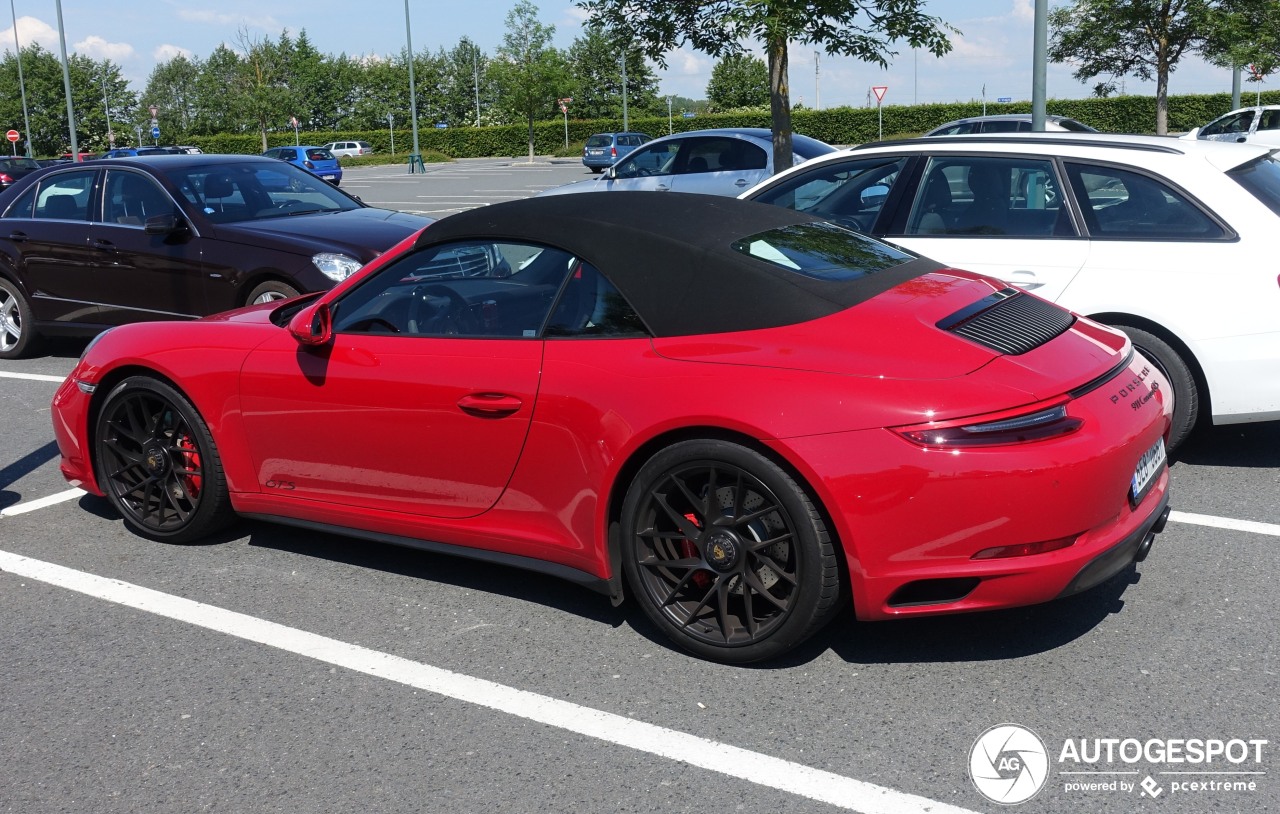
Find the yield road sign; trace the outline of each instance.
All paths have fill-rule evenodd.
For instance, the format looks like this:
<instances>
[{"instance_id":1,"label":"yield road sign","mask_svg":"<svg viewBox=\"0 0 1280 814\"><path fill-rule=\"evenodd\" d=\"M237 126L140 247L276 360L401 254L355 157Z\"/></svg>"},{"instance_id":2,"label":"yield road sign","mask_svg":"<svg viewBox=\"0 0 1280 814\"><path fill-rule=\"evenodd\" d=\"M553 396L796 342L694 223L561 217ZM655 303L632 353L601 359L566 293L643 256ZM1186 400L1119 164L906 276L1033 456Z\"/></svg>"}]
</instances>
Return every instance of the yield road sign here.
<instances>
[{"instance_id":1,"label":"yield road sign","mask_svg":"<svg viewBox=\"0 0 1280 814\"><path fill-rule=\"evenodd\" d=\"M882 102L886 92L887 92L888 88L887 86L873 86L872 90L876 97L878 103Z\"/></svg>"}]
</instances>

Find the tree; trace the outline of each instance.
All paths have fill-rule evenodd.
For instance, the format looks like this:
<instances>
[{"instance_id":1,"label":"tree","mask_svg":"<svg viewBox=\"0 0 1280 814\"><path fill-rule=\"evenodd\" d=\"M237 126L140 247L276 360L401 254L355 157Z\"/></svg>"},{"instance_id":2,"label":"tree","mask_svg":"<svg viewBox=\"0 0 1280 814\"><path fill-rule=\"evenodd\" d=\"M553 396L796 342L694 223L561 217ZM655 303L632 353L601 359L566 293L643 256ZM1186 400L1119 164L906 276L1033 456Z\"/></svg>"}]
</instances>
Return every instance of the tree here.
<instances>
[{"instance_id":1,"label":"tree","mask_svg":"<svg viewBox=\"0 0 1280 814\"><path fill-rule=\"evenodd\" d=\"M197 82L198 104L193 132L203 135L223 133L243 133L247 130L244 114L245 102L240 80L241 66L239 56L224 44L219 44L205 61ZM157 104L157 100L148 99L149 104Z\"/></svg>"},{"instance_id":2,"label":"tree","mask_svg":"<svg viewBox=\"0 0 1280 814\"><path fill-rule=\"evenodd\" d=\"M1280 5L1273 0L1225 0L1215 9L1214 22L1207 35L1203 53L1208 61L1223 67L1238 69L1242 66L1250 66L1252 77L1265 77L1280 70Z\"/></svg>"},{"instance_id":3,"label":"tree","mask_svg":"<svg viewBox=\"0 0 1280 814\"><path fill-rule=\"evenodd\" d=\"M898 40L940 56L952 48L945 31L955 30L923 12L924 0L776 0L767 3L756 0L720 0L714 3L695 3L684 0L653 0L640 6L631 0L577 0L577 5L589 13L590 23L603 27L615 42L636 43L644 54L665 67L665 54L685 44L716 57L744 51L744 41L764 43L770 76L770 98L775 173L792 166L792 139L788 73L788 42L822 45L828 54L854 57L884 67L895 53L889 47Z\"/></svg>"},{"instance_id":4,"label":"tree","mask_svg":"<svg viewBox=\"0 0 1280 814\"><path fill-rule=\"evenodd\" d=\"M622 53L610 39L597 27L587 26L567 51L571 86L568 95L573 98L571 113L575 118L586 119L622 118L623 85L621 67ZM626 91L629 111L634 110L653 115L658 108L658 78L637 48L632 47L626 53ZM665 101L662 109L665 114Z\"/></svg>"},{"instance_id":5,"label":"tree","mask_svg":"<svg viewBox=\"0 0 1280 814\"><path fill-rule=\"evenodd\" d=\"M174 142L182 143L186 136L194 132L200 108L199 83L202 66L198 60L193 61L181 54L154 66L142 96L145 106L157 106L157 118L162 133L170 133ZM149 117L146 121L138 120L134 122L135 127L149 126Z\"/></svg>"},{"instance_id":6,"label":"tree","mask_svg":"<svg viewBox=\"0 0 1280 814\"><path fill-rule=\"evenodd\" d=\"M1051 40L1048 55L1051 62L1073 62L1077 67L1073 74L1079 81L1086 82L1100 75L1120 76L1131 75L1143 80L1156 82L1156 134L1167 134L1169 77L1184 56L1201 51L1216 20L1214 3L1208 0L1077 0L1073 4L1054 9L1050 15Z\"/></svg>"},{"instance_id":7,"label":"tree","mask_svg":"<svg viewBox=\"0 0 1280 814\"><path fill-rule=\"evenodd\" d=\"M728 54L715 65L706 89L706 94L712 110L720 111L738 108L763 106L770 102L769 71L764 61L748 54Z\"/></svg>"},{"instance_id":8,"label":"tree","mask_svg":"<svg viewBox=\"0 0 1280 814\"><path fill-rule=\"evenodd\" d=\"M237 78L243 94L244 111L260 132L263 152L268 149L268 131L277 129L286 122L296 106L294 94L289 85L290 76L287 55L293 48L286 31L282 33L280 43L273 43L269 37L261 39L251 38L246 29L241 29L237 37L237 44L241 51L240 71Z\"/></svg>"},{"instance_id":9,"label":"tree","mask_svg":"<svg viewBox=\"0 0 1280 814\"><path fill-rule=\"evenodd\" d=\"M568 83L566 60L550 43L555 31L554 26L544 26L537 19L537 7L529 0L520 0L506 18L507 30L490 70L501 91L499 104L513 114L527 120L529 159L533 159L535 147L534 123L540 113L551 115L557 98L564 98Z\"/></svg>"}]
</instances>

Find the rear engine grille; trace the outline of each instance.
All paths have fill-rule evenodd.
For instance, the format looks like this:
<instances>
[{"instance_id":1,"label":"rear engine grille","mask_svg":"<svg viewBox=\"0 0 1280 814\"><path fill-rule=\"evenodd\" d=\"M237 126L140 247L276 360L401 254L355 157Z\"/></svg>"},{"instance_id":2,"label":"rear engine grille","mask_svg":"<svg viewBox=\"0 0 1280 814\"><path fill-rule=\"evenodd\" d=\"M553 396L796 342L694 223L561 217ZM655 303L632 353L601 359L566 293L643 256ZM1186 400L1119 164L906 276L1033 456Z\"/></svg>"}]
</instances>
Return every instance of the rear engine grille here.
<instances>
[{"instance_id":1,"label":"rear engine grille","mask_svg":"<svg viewBox=\"0 0 1280 814\"><path fill-rule=\"evenodd\" d=\"M1044 300L1025 295L1017 289L1005 289L983 299L937 323L937 327L954 333L1004 354L1016 355L1028 352L1048 342L1068 330L1076 319L1070 312Z\"/></svg>"}]
</instances>

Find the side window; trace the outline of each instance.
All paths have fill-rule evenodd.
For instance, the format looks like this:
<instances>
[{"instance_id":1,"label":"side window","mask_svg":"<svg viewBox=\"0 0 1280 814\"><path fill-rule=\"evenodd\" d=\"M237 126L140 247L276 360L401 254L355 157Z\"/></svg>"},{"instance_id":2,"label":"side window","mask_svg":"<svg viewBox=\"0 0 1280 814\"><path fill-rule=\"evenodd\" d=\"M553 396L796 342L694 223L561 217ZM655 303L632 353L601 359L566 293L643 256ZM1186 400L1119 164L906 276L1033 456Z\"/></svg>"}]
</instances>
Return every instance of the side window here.
<instances>
[{"instance_id":1,"label":"side window","mask_svg":"<svg viewBox=\"0 0 1280 814\"><path fill-rule=\"evenodd\" d=\"M1052 161L1034 158L995 158L975 157L932 157L924 171L905 229L907 235L970 235L1024 237L1075 236L1077 232L1067 210L1062 204L1062 185Z\"/></svg>"},{"instance_id":2,"label":"side window","mask_svg":"<svg viewBox=\"0 0 1280 814\"><path fill-rule=\"evenodd\" d=\"M14 218L31 218L33 208L37 193L38 188L34 186L28 188L14 203L10 205L5 213L5 217Z\"/></svg>"},{"instance_id":3,"label":"side window","mask_svg":"<svg viewBox=\"0 0 1280 814\"><path fill-rule=\"evenodd\" d=\"M399 259L346 295L334 307L335 332L389 334L415 337L538 338L565 281L580 265L578 259L563 251L534 244L467 241L422 249Z\"/></svg>"},{"instance_id":4,"label":"side window","mask_svg":"<svg viewBox=\"0 0 1280 814\"><path fill-rule=\"evenodd\" d=\"M1263 110L1257 128L1258 131L1269 130L1280 130L1280 110Z\"/></svg>"},{"instance_id":5,"label":"side window","mask_svg":"<svg viewBox=\"0 0 1280 814\"><path fill-rule=\"evenodd\" d=\"M761 169L767 166L768 155L757 146L741 139L711 137L691 139L686 143L682 174L709 172L738 171Z\"/></svg>"},{"instance_id":6,"label":"side window","mask_svg":"<svg viewBox=\"0 0 1280 814\"><path fill-rule=\"evenodd\" d=\"M133 172L110 170L107 175L104 198L104 222L143 227L147 218L159 215L173 214L176 208L168 195L149 178Z\"/></svg>"},{"instance_id":7,"label":"side window","mask_svg":"<svg viewBox=\"0 0 1280 814\"><path fill-rule=\"evenodd\" d=\"M639 337L649 335L639 316L615 286L592 266L584 262L578 264L568 279L544 332L546 337Z\"/></svg>"},{"instance_id":8,"label":"side window","mask_svg":"<svg viewBox=\"0 0 1280 814\"><path fill-rule=\"evenodd\" d=\"M653 176L664 176L672 174L672 170L679 147L679 141L671 141L635 150L615 166L615 178L629 178Z\"/></svg>"},{"instance_id":9,"label":"side window","mask_svg":"<svg viewBox=\"0 0 1280 814\"><path fill-rule=\"evenodd\" d=\"M1199 132L1199 136L1204 137L1229 134L1248 133L1253 117L1253 111L1244 111L1227 115L1207 125Z\"/></svg>"},{"instance_id":10,"label":"side window","mask_svg":"<svg viewBox=\"0 0 1280 814\"><path fill-rule=\"evenodd\" d=\"M1161 181L1145 175L1117 168L1069 163L1067 173L1091 234L1096 237L1130 239L1168 238L1185 240L1222 238L1226 235L1224 229L1187 198Z\"/></svg>"},{"instance_id":11,"label":"side window","mask_svg":"<svg viewBox=\"0 0 1280 814\"><path fill-rule=\"evenodd\" d=\"M783 183L767 190L755 200L809 213L863 232L871 230L906 162L906 157L878 156L824 164L808 172L796 174Z\"/></svg>"},{"instance_id":12,"label":"side window","mask_svg":"<svg viewBox=\"0 0 1280 814\"><path fill-rule=\"evenodd\" d=\"M97 172L90 170L59 174L41 183L37 195L33 217L40 219L88 220L93 181Z\"/></svg>"},{"instance_id":13,"label":"side window","mask_svg":"<svg viewBox=\"0 0 1280 814\"><path fill-rule=\"evenodd\" d=\"M993 120L982 123L981 128L981 132L986 133L995 133L1018 132L1020 123L1016 120ZM1030 130L1029 123L1025 129Z\"/></svg>"}]
</instances>

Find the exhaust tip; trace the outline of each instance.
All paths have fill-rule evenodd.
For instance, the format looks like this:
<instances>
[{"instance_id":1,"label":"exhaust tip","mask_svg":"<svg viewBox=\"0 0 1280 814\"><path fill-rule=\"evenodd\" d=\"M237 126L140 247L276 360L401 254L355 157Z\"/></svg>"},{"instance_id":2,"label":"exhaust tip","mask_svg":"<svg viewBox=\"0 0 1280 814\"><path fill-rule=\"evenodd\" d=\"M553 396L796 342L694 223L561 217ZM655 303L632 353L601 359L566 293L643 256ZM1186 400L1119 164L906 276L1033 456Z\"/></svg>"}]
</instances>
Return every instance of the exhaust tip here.
<instances>
[{"instance_id":1,"label":"exhaust tip","mask_svg":"<svg viewBox=\"0 0 1280 814\"><path fill-rule=\"evenodd\" d=\"M1164 529L1170 516L1171 511L1171 507L1166 505L1158 518L1152 527L1151 531L1159 535Z\"/></svg>"},{"instance_id":2,"label":"exhaust tip","mask_svg":"<svg viewBox=\"0 0 1280 814\"><path fill-rule=\"evenodd\" d=\"M1147 558L1155 538L1155 531L1150 531L1144 538L1140 544L1135 554L1134 562L1138 563L1142 562Z\"/></svg>"}]
</instances>

